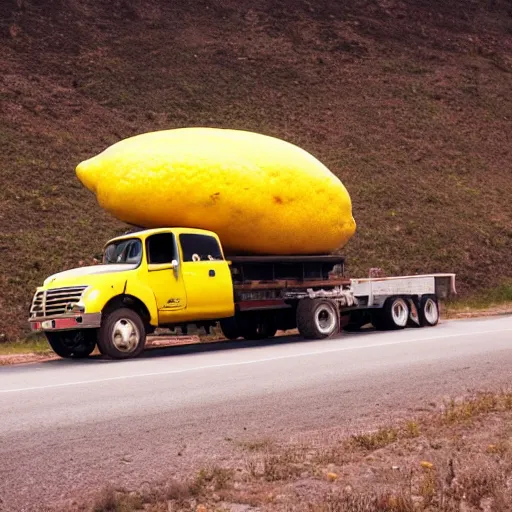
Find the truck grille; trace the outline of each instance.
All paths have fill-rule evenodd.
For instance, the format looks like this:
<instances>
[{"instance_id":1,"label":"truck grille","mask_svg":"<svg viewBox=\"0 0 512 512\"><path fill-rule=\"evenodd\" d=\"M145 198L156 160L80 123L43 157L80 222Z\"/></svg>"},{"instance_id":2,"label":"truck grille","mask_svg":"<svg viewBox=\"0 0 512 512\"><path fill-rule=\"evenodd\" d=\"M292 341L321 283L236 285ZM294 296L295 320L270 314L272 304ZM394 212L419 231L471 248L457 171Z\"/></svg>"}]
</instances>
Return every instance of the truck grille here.
<instances>
[{"instance_id":1,"label":"truck grille","mask_svg":"<svg viewBox=\"0 0 512 512\"><path fill-rule=\"evenodd\" d=\"M76 304L81 298L87 286L77 286L75 287L68 287L36 292L34 296L30 310L30 314L31 318L41 318L62 315L68 312L67 308L69 304Z\"/></svg>"}]
</instances>

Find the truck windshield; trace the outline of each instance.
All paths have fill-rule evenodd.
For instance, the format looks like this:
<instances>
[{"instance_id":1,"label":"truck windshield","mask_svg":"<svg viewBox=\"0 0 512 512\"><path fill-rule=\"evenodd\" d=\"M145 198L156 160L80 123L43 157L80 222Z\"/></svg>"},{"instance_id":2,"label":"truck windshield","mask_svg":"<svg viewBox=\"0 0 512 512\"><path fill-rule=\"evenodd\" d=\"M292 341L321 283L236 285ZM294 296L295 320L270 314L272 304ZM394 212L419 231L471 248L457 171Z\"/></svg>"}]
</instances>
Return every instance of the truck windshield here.
<instances>
[{"instance_id":1,"label":"truck windshield","mask_svg":"<svg viewBox=\"0 0 512 512\"><path fill-rule=\"evenodd\" d=\"M142 257L142 244L140 239L130 239L114 242L113 242L107 246L104 253L103 262L105 264L133 264L137 265L140 264Z\"/></svg>"}]
</instances>

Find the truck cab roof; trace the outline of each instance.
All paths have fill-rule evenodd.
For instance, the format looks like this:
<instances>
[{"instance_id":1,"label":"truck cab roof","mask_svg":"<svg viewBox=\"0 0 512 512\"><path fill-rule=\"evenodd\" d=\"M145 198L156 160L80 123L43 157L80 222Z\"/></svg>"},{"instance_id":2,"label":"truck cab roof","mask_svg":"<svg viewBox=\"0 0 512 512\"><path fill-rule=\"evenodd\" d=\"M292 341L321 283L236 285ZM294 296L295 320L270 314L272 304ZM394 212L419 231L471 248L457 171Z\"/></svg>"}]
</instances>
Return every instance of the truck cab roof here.
<instances>
[{"instance_id":1,"label":"truck cab roof","mask_svg":"<svg viewBox=\"0 0 512 512\"><path fill-rule=\"evenodd\" d=\"M218 238L217 234L211 231L200 229L194 228L172 227L164 227L160 228L141 229L137 231L133 231L117 237L113 238L107 242L107 245L115 241L137 238L144 239L154 234L171 232L177 235L184 233L191 234L196 234L209 235Z\"/></svg>"}]
</instances>

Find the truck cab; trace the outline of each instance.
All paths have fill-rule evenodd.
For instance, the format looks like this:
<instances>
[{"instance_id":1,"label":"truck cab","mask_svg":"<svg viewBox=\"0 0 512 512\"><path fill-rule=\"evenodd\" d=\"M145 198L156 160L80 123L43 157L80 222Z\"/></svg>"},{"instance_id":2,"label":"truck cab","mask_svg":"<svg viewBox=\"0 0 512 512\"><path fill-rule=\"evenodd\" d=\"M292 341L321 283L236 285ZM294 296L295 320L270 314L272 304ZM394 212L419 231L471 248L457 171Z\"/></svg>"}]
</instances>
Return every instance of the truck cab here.
<instances>
[{"instance_id":1,"label":"truck cab","mask_svg":"<svg viewBox=\"0 0 512 512\"><path fill-rule=\"evenodd\" d=\"M101 353L118 359L137 356L144 348L146 335L158 327L214 321L234 316L233 286L229 264L225 259L219 238L215 233L199 229L161 228L141 231L110 240L105 246L102 264L65 271L51 276L37 289L32 302L29 321L33 331L44 332L53 350L62 357L87 357L97 345Z\"/></svg>"}]
</instances>

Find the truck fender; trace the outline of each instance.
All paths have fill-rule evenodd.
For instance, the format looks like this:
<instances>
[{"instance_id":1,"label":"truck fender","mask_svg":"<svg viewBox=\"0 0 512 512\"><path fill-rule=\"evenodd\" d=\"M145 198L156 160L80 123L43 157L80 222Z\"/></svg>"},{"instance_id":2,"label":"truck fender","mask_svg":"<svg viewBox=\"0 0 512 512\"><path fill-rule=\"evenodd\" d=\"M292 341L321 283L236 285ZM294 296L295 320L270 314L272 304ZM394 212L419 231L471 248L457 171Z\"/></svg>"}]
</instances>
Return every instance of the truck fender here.
<instances>
[{"instance_id":1,"label":"truck fender","mask_svg":"<svg viewBox=\"0 0 512 512\"><path fill-rule=\"evenodd\" d=\"M112 311L122 308L128 308L132 309L138 313L146 324L153 325L152 322L151 315L145 303L136 297L128 294L121 294L110 299L105 305L102 312L104 315L108 315Z\"/></svg>"},{"instance_id":2,"label":"truck fender","mask_svg":"<svg viewBox=\"0 0 512 512\"><path fill-rule=\"evenodd\" d=\"M148 317L148 323L153 326L157 327L159 323L158 311L155 297L152 289L137 282L128 282L128 283L125 289L125 295L130 296L139 301L144 306L147 311Z\"/></svg>"}]
</instances>

